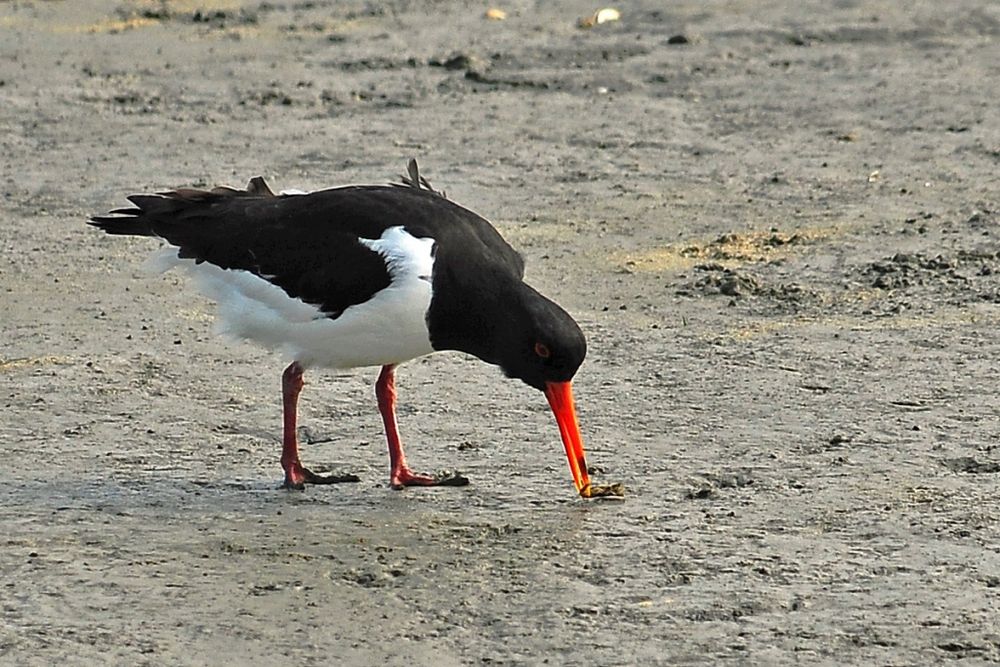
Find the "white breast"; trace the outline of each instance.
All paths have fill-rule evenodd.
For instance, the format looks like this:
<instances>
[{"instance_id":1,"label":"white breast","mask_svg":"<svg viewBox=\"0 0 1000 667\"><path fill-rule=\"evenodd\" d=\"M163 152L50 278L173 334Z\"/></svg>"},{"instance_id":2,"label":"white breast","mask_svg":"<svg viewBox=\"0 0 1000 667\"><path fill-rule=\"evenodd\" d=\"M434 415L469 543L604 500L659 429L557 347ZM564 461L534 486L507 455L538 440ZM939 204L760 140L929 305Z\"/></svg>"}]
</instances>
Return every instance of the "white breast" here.
<instances>
[{"instance_id":1,"label":"white breast","mask_svg":"<svg viewBox=\"0 0 1000 667\"><path fill-rule=\"evenodd\" d=\"M414 237L398 226L387 229L379 239L358 239L386 260L391 284L365 302L349 307L336 319L329 318L315 306L290 297L279 287L248 271L222 269L207 262L196 264L193 259L179 259L175 249L155 257L151 267L164 271L174 266L182 266L193 276L201 292L218 303L217 330L233 338L252 340L306 366L342 368L400 363L433 352L425 320L432 293L433 239Z\"/></svg>"}]
</instances>

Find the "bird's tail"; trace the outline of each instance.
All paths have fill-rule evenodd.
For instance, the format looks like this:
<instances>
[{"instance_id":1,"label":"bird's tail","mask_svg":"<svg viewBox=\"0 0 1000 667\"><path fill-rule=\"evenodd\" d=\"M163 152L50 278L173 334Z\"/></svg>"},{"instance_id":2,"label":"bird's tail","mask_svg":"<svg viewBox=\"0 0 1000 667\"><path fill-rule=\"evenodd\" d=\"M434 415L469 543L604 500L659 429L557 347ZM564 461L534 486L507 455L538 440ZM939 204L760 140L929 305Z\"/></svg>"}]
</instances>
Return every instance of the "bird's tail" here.
<instances>
[{"instance_id":1,"label":"bird's tail","mask_svg":"<svg viewBox=\"0 0 1000 667\"><path fill-rule=\"evenodd\" d=\"M262 177L257 176L251 179L246 189L242 190L226 187L217 187L209 191L193 189L182 189L154 194L132 195L127 198L135 207L115 209L104 215L91 217L87 223L114 235L157 236L152 226L154 221L170 220L182 217L194 204L202 204L226 197L271 197L275 196Z\"/></svg>"}]
</instances>

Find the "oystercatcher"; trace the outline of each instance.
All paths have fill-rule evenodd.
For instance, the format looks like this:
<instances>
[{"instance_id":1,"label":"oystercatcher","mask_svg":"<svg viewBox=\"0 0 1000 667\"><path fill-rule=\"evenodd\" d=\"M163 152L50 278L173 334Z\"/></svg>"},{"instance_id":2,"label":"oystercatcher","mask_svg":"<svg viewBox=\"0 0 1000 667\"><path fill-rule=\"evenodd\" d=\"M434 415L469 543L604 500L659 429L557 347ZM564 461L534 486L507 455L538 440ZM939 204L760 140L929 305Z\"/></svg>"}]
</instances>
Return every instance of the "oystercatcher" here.
<instances>
[{"instance_id":1,"label":"oystercatcher","mask_svg":"<svg viewBox=\"0 0 1000 667\"><path fill-rule=\"evenodd\" d=\"M483 217L451 201L421 177L414 159L400 184L354 185L306 193L273 193L261 177L252 178L245 191L220 186L210 191L186 189L127 197L134 207L118 209L88 222L112 235L158 236L172 246L162 267L182 266L192 274L198 287L217 303L220 332L254 341L291 359L283 374L283 487L301 489L308 485L358 480L355 476L324 476L311 472L300 460L296 429L297 405L305 368L382 366L375 390L389 449L391 487L468 484L459 474L432 476L412 472L406 461L395 418L395 369L400 363L441 350L459 350L499 367L508 375L544 392L557 421L577 491L585 497L607 493L609 488L590 485L570 382L585 357L587 343L578 325L562 308L523 282L524 260Z\"/></svg>"}]
</instances>

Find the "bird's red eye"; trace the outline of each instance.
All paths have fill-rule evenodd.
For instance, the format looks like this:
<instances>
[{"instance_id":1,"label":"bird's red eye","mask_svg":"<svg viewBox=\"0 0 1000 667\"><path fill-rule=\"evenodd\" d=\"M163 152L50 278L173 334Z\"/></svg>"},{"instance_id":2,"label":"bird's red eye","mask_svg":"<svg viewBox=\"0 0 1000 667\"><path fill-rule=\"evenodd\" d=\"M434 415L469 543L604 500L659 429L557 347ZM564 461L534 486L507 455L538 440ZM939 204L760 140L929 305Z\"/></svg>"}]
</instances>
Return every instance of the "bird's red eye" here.
<instances>
[{"instance_id":1,"label":"bird's red eye","mask_svg":"<svg viewBox=\"0 0 1000 667\"><path fill-rule=\"evenodd\" d=\"M537 356L543 359L548 359L551 355L549 348L544 344L540 342L537 342L534 347L534 351Z\"/></svg>"}]
</instances>

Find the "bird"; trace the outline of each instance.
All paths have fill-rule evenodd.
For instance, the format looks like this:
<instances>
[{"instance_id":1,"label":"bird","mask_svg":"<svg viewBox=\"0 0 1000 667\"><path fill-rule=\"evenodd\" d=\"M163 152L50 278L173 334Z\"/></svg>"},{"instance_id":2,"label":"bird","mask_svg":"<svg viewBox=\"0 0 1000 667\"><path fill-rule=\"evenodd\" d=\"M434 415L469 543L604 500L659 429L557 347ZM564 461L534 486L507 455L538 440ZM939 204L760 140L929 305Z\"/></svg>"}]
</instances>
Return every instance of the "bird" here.
<instances>
[{"instance_id":1,"label":"bird","mask_svg":"<svg viewBox=\"0 0 1000 667\"><path fill-rule=\"evenodd\" d=\"M284 191L276 195L261 176L251 178L246 188L181 189L126 197L133 206L90 217L88 223L109 234L157 237L166 243L155 263L163 270L179 266L189 272L199 290L218 304L217 329L232 338L250 340L282 355L289 362L282 375L283 433L281 461L286 489L359 480L355 475L318 475L302 464L297 434L298 400L308 368L380 367L375 393L387 440L391 488L468 485L469 479L459 473L425 474L413 471L407 463L396 419L395 371L402 363L440 351L461 351L500 368L504 374L544 393L557 424L575 487L580 496L619 495L618 490L591 484L571 384L587 353L586 339L579 325L565 310L524 281L524 261L486 218L452 201L422 176L413 158L400 182L378 185L348 185L310 192Z\"/></svg>"}]
</instances>

